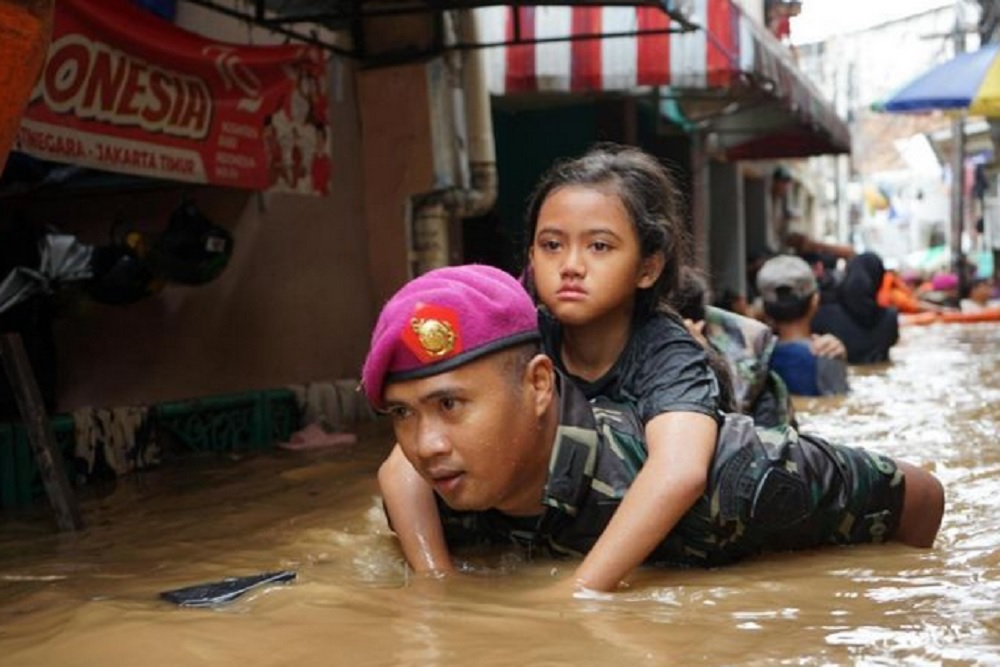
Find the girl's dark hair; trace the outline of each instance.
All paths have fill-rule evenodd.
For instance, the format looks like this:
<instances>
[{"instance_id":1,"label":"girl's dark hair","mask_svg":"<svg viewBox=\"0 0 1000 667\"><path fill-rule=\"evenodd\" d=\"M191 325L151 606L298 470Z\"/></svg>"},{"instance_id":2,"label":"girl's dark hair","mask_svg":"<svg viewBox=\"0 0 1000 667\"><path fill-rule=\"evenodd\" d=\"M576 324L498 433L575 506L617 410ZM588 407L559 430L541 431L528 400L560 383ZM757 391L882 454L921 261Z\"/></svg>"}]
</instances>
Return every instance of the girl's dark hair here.
<instances>
[{"instance_id":1,"label":"girl's dark hair","mask_svg":"<svg viewBox=\"0 0 1000 667\"><path fill-rule=\"evenodd\" d=\"M683 318L697 322L706 319L706 308L709 304L710 289L706 275L696 267L689 265L681 267L679 282L672 304L677 313Z\"/></svg>"},{"instance_id":2,"label":"girl's dark hair","mask_svg":"<svg viewBox=\"0 0 1000 667\"><path fill-rule=\"evenodd\" d=\"M526 220L527 226L525 267L530 266L527 256L533 243L540 210L547 197L556 189L568 186L588 186L608 189L619 197L633 224L639 240L641 254L644 259L662 251L665 261L664 269L654 286L639 291L636 301L636 314L645 316L653 313L661 302L671 303L679 285L681 266L685 265L689 251L688 238L681 216L681 194L668 170L654 157L638 148L611 143L597 143L580 158L559 160L543 175L530 199Z\"/></svg>"}]
</instances>

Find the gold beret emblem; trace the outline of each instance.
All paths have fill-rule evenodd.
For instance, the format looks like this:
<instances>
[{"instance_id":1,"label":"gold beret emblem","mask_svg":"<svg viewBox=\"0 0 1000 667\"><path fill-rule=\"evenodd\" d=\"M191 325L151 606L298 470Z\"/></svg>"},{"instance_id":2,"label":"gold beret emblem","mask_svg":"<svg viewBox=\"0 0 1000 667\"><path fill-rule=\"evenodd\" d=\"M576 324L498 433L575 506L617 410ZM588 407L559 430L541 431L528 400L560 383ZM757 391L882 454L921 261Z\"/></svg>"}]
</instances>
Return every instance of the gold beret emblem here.
<instances>
[{"instance_id":1,"label":"gold beret emblem","mask_svg":"<svg viewBox=\"0 0 1000 667\"><path fill-rule=\"evenodd\" d=\"M436 319L426 318L412 318L411 327L423 349L432 357L440 357L448 354L454 350L456 338L454 330L448 322Z\"/></svg>"}]
</instances>

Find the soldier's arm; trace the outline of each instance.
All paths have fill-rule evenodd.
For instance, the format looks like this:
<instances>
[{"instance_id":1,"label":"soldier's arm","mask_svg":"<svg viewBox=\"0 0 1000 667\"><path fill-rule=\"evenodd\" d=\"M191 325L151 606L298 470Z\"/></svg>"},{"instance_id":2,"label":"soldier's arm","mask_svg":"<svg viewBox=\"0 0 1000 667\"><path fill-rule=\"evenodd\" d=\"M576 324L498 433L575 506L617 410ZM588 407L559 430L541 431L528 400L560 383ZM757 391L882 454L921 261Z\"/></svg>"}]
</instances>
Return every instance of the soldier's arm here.
<instances>
[{"instance_id":1,"label":"soldier's arm","mask_svg":"<svg viewBox=\"0 0 1000 667\"><path fill-rule=\"evenodd\" d=\"M452 572L454 568L446 542L433 490L408 461L397 444L379 469L378 480L386 512L391 526L398 538L405 557L411 568L418 573L439 573Z\"/></svg>"}]
</instances>

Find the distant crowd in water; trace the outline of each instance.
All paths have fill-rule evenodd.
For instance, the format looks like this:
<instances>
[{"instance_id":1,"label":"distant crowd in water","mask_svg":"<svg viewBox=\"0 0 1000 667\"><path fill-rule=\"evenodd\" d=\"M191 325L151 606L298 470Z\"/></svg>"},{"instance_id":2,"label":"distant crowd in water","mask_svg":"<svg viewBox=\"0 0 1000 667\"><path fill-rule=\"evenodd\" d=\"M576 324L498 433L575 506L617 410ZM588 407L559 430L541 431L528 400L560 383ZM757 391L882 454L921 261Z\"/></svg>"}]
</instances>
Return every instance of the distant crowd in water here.
<instances>
[{"instance_id":1,"label":"distant crowd in water","mask_svg":"<svg viewBox=\"0 0 1000 667\"><path fill-rule=\"evenodd\" d=\"M856 252L849 246L819 243L795 234L789 236L787 253L767 251L748 257L746 295L724 292L714 299L714 306L766 323L778 339L776 348L767 360L793 394L822 395L846 393L846 364L868 364L889 361L891 348L898 342L900 323L920 322L919 318L939 315L947 321L985 320L994 315L1000 322L1000 291L994 279L982 276L976 265L966 261L963 277L953 272L886 269L883 259L875 252ZM827 336L826 346L816 351L816 336ZM835 342L843 344L839 351Z\"/></svg>"}]
</instances>

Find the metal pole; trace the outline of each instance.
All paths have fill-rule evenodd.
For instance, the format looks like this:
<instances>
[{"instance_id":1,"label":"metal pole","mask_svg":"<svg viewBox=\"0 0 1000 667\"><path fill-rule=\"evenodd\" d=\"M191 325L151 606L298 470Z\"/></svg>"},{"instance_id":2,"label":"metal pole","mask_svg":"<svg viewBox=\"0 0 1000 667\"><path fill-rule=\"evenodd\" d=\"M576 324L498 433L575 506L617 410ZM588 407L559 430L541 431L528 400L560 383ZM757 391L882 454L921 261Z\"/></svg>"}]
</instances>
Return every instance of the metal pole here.
<instances>
[{"instance_id":1,"label":"metal pole","mask_svg":"<svg viewBox=\"0 0 1000 667\"><path fill-rule=\"evenodd\" d=\"M965 119L964 114L952 121L953 149L951 195L951 224L950 235L951 267L959 281L959 291L963 295L965 286L964 255L962 248L962 236L964 228L964 166L966 153L964 131Z\"/></svg>"},{"instance_id":2,"label":"metal pole","mask_svg":"<svg viewBox=\"0 0 1000 667\"><path fill-rule=\"evenodd\" d=\"M0 333L0 358L18 405L41 478L56 516L58 528L62 531L74 531L83 527L80 509L66 475L62 454L58 448L37 383L22 341L21 335L17 333Z\"/></svg>"},{"instance_id":3,"label":"metal pole","mask_svg":"<svg viewBox=\"0 0 1000 667\"><path fill-rule=\"evenodd\" d=\"M711 270L709 255L709 235L711 200L709 189L709 157L706 150L707 136L702 130L696 130L690 134L692 183L691 210L692 224L691 237L692 245L690 249L692 262L697 266Z\"/></svg>"},{"instance_id":4,"label":"metal pole","mask_svg":"<svg viewBox=\"0 0 1000 667\"><path fill-rule=\"evenodd\" d=\"M965 149L965 117L964 112L952 121L952 136L953 150L951 196L951 216L950 245L952 270L959 280L959 294L965 294L966 283L964 254L962 248L962 236L964 229L964 179L966 150ZM965 51L965 36L962 21L962 9L960 1L955 4L955 19L953 37L956 56Z\"/></svg>"}]
</instances>

